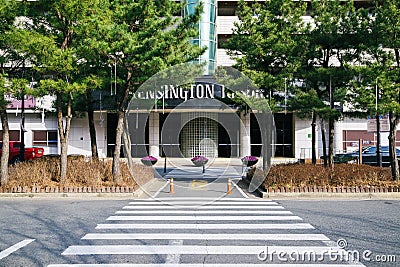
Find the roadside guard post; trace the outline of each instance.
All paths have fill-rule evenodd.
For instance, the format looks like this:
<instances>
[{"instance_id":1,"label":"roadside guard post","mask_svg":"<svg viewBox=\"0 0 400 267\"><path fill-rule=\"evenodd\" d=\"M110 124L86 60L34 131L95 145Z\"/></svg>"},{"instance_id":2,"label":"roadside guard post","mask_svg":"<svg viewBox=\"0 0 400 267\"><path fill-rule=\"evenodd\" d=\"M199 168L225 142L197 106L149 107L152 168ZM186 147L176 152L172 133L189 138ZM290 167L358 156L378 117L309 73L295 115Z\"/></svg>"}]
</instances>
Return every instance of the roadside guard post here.
<instances>
[{"instance_id":1,"label":"roadside guard post","mask_svg":"<svg viewBox=\"0 0 400 267\"><path fill-rule=\"evenodd\" d=\"M174 192L174 182L173 178L170 178L170 192L168 193L173 194Z\"/></svg>"},{"instance_id":2,"label":"roadside guard post","mask_svg":"<svg viewBox=\"0 0 400 267\"><path fill-rule=\"evenodd\" d=\"M232 179L228 178L227 187L227 194L231 194L232 193L231 180Z\"/></svg>"}]
</instances>

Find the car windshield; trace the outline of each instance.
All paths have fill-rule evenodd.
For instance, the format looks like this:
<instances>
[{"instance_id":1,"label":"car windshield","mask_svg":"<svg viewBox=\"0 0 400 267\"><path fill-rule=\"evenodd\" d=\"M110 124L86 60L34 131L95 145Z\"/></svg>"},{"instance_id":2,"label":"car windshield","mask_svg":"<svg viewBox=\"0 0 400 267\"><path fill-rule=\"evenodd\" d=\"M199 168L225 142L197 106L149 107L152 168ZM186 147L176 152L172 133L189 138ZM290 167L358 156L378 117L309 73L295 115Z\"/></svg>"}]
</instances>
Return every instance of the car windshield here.
<instances>
[{"instance_id":1,"label":"car windshield","mask_svg":"<svg viewBox=\"0 0 400 267\"><path fill-rule=\"evenodd\" d=\"M362 152L364 153L370 153L371 154L376 153L376 149L377 151L376 147L369 147Z\"/></svg>"}]
</instances>

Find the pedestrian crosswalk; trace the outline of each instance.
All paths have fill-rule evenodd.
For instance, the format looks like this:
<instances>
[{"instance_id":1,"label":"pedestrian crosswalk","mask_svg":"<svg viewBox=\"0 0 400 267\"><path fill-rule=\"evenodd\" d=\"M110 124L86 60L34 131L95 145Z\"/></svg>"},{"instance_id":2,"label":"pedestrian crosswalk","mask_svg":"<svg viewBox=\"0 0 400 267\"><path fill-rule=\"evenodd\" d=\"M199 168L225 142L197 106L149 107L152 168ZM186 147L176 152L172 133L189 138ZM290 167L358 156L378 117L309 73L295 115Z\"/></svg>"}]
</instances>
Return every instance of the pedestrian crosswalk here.
<instances>
[{"instance_id":1,"label":"pedestrian crosswalk","mask_svg":"<svg viewBox=\"0 0 400 267\"><path fill-rule=\"evenodd\" d=\"M330 245L334 243L326 236L291 212L286 210L275 201L238 198L207 199L203 198L160 198L136 200L132 201L107 218L106 223L98 224L94 231L83 236L79 244L70 246L61 254L65 263L52 264L47 267L90 267L106 267L110 266L123 267L135 266L139 267L174 266L197 267L221 267L276 266L283 267L306 266L317 267L364 266L350 258L343 248ZM333 252L341 257L331 258Z\"/></svg>"}]
</instances>

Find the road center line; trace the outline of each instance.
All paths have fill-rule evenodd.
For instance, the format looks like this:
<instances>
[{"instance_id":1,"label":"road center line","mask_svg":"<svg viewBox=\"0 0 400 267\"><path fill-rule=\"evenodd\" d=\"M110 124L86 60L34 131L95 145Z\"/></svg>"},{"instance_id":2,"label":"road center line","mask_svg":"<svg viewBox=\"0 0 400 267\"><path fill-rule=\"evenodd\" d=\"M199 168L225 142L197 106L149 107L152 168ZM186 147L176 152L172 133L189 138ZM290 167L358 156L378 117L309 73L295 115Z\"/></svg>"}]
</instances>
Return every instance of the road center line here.
<instances>
[{"instance_id":1,"label":"road center line","mask_svg":"<svg viewBox=\"0 0 400 267\"><path fill-rule=\"evenodd\" d=\"M0 252L0 259L2 259L8 256L14 252L25 246L34 241L36 240L34 239L26 239L22 241Z\"/></svg>"}]
</instances>

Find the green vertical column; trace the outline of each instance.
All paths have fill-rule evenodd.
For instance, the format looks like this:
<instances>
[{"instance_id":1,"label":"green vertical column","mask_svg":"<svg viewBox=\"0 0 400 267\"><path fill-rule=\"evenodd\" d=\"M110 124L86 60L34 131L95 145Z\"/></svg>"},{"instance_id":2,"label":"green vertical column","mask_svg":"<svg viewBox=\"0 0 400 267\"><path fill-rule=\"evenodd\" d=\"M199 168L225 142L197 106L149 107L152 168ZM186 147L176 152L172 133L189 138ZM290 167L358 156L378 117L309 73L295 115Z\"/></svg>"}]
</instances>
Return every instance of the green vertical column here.
<instances>
[{"instance_id":1,"label":"green vertical column","mask_svg":"<svg viewBox=\"0 0 400 267\"><path fill-rule=\"evenodd\" d=\"M203 10L200 21L198 25L199 32L199 36L191 41L193 43L202 47L207 47L207 50L195 61L201 62L205 62L207 65L205 74L213 74L216 67L216 27L217 0L185 0L184 17L194 13L195 9L201 1L203 4Z\"/></svg>"}]
</instances>

